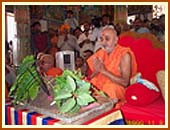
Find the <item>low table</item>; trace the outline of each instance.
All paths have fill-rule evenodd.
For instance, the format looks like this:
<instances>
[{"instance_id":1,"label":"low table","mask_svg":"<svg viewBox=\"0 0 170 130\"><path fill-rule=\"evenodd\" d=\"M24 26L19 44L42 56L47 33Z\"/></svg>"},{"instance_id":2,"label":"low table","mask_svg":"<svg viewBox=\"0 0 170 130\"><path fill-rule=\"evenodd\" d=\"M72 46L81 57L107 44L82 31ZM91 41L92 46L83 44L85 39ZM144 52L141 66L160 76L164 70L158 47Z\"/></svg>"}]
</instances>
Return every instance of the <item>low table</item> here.
<instances>
[{"instance_id":1,"label":"low table","mask_svg":"<svg viewBox=\"0 0 170 130\"><path fill-rule=\"evenodd\" d=\"M33 110L29 109L24 109L16 110L14 106L9 103L11 102L5 104L5 125L71 125L67 123L56 118L50 117L39 113ZM118 109L114 109L114 108L110 110L101 114L101 115L96 116L96 117L89 120L79 125L123 125L125 124L123 118L121 111Z\"/></svg>"}]
</instances>

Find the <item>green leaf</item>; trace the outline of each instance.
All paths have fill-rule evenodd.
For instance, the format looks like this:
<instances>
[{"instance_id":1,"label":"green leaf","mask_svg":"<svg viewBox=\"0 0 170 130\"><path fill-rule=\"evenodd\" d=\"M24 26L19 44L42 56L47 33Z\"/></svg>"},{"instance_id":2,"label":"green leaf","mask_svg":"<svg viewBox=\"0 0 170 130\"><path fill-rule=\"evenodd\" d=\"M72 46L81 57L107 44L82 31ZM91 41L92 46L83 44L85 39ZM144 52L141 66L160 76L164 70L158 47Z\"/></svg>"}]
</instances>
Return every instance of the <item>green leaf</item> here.
<instances>
[{"instance_id":1,"label":"green leaf","mask_svg":"<svg viewBox=\"0 0 170 130\"><path fill-rule=\"evenodd\" d=\"M91 84L88 82L83 82L85 83L81 86L86 88L89 89L90 89Z\"/></svg>"},{"instance_id":2,"label":"green leaf","mask_svg":"<svg viewBox=\"0 0 170 130\"><path fill-rule=\"evenodd\" d=\"M69 114L73 114L77 113L80 109L81 108L77 103L69 112Z\"/></svg>"},{"instance_id":3,"label":"green leaf","mask_svg":"<svg viewBox=\"0 0 170 130\"><path fill-rule=\"evenodd\" d=\"M17 71L17 74L21 74L26 73L24 72L28 70L26 69L34 66L35 69L35 66L33 65L35 62L34 56L32 55L28 55L30 56L27 56L24 58Z\"/></svg>"},{"instance_id":4,"label":"green leaf","mask_svg":"<svg viewBox=\"0 0 170 130\"><path fill-rule=\"evenodd\" d=\"M72 95L70 92L64 89L59 91L58 91L56 95L58 96L55 96L55 100L59 100L71 97Z\"/></svg>"},{"instance_id":5,"label":"green leaf","mask_svg":"<svg viewBox=\"0 0 170 130\"><path fill-rule=\"evenodd\" d=\"M34 60L32 61L31 61L23 63L20 65L18 71L17 69L17 74L20 74L25 72L26 70L27 72L27 68L31 67L35 62Z\"/></svg>"},{"instance_id":6,"label":"green leaf","mask_svg":"<svg viewBox=\"0 0 170 130\"><path fill-rule=\"evenodd\" d=\"M29 75L24 79L23 78L24 85L29 87L28 84L29 86L31 82L36 82L34 78L35 77L33 77Z\"/></svg>"},{"instance_id":7,"label":"green leaf","mask_svg":"<svg viewBox=\"0 0 170 130\"><path fill-rule=\"evenodd\" d=\"M33 55L29 55L27 56L23 59L22 63L25 63L26 61L26 63L30 61L34 60L34 56Z\"/></svg>"},{"instance_id":8,"label":"green leaf","mask_svg":"<svg viewBox=\"0 0 170 130\"><path fill-rule=\"evenodd\" d=\"M69 88L67 89L70 89L73 93L75 91L76 87L76 85L74 79L69 76L67 76L67 83Z\"/></svg>"},{"instance_id":9,"label":"green leaf","mask_svg":"<svg viewBox=\"0 0 170 130\"><path fill-rule=\"evenodd\" d=\"M89 90L90 87L80 87L76 90L75 94L77 95L81 95L85 93L90 94L92 92L90 91Z\"/></svg>"},{"instance_id":10,"label":"green leaf","mask_svg":"<svg viewBox=\"0 0 170 130\"><path fill-rule=\"evenodd\" d=\"M70 76L76 80L81 80L78 76L71 71L69 70L65 70L63 74L65 76Z\"/></svg>"},{"instance_id":11,"label":"green leaf","mask_svg":"<svg viewBox=\"0 0 170 130\"><path fill-rule=\"evenodd\" d=\"M53 91L54 93L58 93L58 92L60 89L60 85L59 84L55 84L53 87Z\"/></svg>"},{"instance_id":12,"label":"green leaf","mask_svg":"<svg viewBox=\"0 0 170 130\"><path fill-rule=\"evenodd\" d=\"M14 94L14 98L15 102L19 101L23 101L29 98L34 99L37 95L40 85L40 79L38 74L36 70L35 63L34 65L35 61L33 54L29 56L25 57L22 62L18 69L17 73L17 77L15 82L11 89L10 90L10 94Z\"/></svg>"},{"instance_id":13,"label":"green leaf","mask_svg":"<svg viewBox=\"0 0 170 130\"><path fill-rule=\"evenodd\" d=\"M66 82L66 77L61 76L57 76L56 79L56 84L60 85L61 89L62 88L65 86Z\"/></svg>"},{"instance_id":14,"label":"green leaf","mask_svg":"<svg viewBox=\"0 0 170 130\"><path fill-rule=\"evenodd\" d=\"M55 99L57 108L60 108L61 106L61 100L56 100Z\"/></svg>"},{"instance_id":15,"label":"green leaf","mask_svg":"<svg viewBox=\"0 0 170 130\"><path fill-rule=\"evenodd\" d=\"M71 87L66 84L63 88L60 88L60 85L57 84L56 86L55 84L54 91L55 96L60 95L60 93L64 93L62 91L66 92L67 93L71 93L73 91L69 88Z\"/></svg>"},{"instance_id":16,"label":"green leaf","mask_svg":"<svg viewBox=\"0 0 170 130\"><path fill-rule=\"evenodd\" d=\"M37 97L39 89L39 88L38 84L33 85L35 86L31 86L31 88L29 90L29 95L31 99L32 100L33 100Z\"/></svg>"},{"instance_id":17,"label":"green leaf","mask_svg":"<svg viewBox=\"0 0 170 130\"><path fill-rule=\"evenodd\" d=\"M93 97L86 93L82 93L84 94L78 95L77 99L77 103L81 106L89 105L87 104L96 100L93 98Z\"/></svg>"},{"instance_id":18,"label":"green leaf","mask_svg":"<svg viewBox=\"0 0 170 130\"><path fill-rule=\"evenodd\" d=\"M77 86L81 86L80 87L84 85L85 81L83 80L76 80L76 82Z\"/></svg>"},{"instance_id":19,"label":"green leaf","mask_svg":"<svg viewBox=\"0 0 170 130\"><path fill-rule=\"evenodd\" d=\"M28 98L29 94L27 90L27 94L26 92L23 96L22 94L22 97L17 97L20 98L16 100L21 102L24 101Z\"/></svg>"},{"instance_id":20,"label":"green leaf","mask_svg":"<svg viewBox=\"0 0 170 130\"><path fill-rule=\"evenodd\" d=\"M11 96L16 88L17 88L18 84L17 86L17 82L14 82L14 83L11 87L10 89L9 96Z\"/></svg>"},{"instance_id":21,"label":"green leaf","mask_svg":"<svg viewBox=\"0 0 170 130\"><path fill-rule=\"evenodd\" d=\"M77 112L80 108L82 106L89 105L87 104L96 100L94 98L90 96L91 92L90 89L91 85L90 83L85 81L80 78L82 78L81 73L76 72L73 72L69 70L64 70L64 73L60 76L56 77L56 84L53 88L54 96L54 100L56 101L56 105L58 108L59 112L64 113L68 113L73 114Z\"/></svg>"},{"instance_id":22,"label":"green leaf","mask_svg":"<svg viewBox=\"0 0 170 130\"><path fill-rule=\"evenodd\" d=\"M75 77L79 77L77 78L81 79L83 78L82 72L81 74L81 71L78 71L76 70L72 72L74 73L73 74L77 76Z\"/></svg>"},{"instance_id":23,"label":"green leaf","mask_svg":"<svg viewBox=\"0 0 170 130\"><path fill-rule=\"evenodd\" d=\"M88 105L88 102L87 102L83 99L81 97L77 97L79 98L76 98L77 102L78 105L83 106Z\"/></svg>"},{"instance_id":24,"label":"green leaf","mask_svg":"<svg viewBox=\"0 0 170 130\"><path fill-rule=\"evenodd\" d=\"M62 113L65 113L69 111L75 106L76 102L74 98L70 98L65 102L64 102L60 108L59 107L59 111Z\"/></svg>"}]
</instances>

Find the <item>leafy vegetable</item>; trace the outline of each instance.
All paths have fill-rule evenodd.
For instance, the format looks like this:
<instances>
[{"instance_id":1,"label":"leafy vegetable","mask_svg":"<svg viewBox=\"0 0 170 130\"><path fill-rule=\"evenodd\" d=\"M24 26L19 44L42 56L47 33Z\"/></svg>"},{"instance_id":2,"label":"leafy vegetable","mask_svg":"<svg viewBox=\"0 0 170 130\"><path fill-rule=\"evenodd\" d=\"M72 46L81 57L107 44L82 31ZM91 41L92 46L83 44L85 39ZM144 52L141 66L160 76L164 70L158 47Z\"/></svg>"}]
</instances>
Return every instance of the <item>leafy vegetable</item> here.
<instances>
[{"instance_id":1,"label":"leafy vegetable","mask_svg":"<svg viewBox=\"0 0 170 130\"><path fill-rule=\"evenodd\" d=\"M73 72L69 70L65 70L62 76L56 77L56 84L53 89L54 89L54 99L56 102L56 106L57 104L58 110L62 113L68 113L73 114L79 111L82 105L83 106L87 105L90 103L95 101L95 99L90 95L91 93L90 89L91 85L91 84L83 80L81 74L75 71Z\"/></svg>"},{"instance_id":2,"label":"leafy vegetable","mask_svg":"<svg viewBox=\"0 0 170 130\"><path fill-rule=\"evenodd\" d=\"M59 109L61 113L65 113L69 111L70 110L75 106L76 102L74 98L70 98L66 100L67 101L63 103L63 104Z\"/></svg>"},{"instance_id":3,"label":"leafy vegetable","mask_svg":"<svg viewBox=\"0 0 170 130\"><path fill-rule=\"evenodd\" d=\"M32 55L25 57L22 62L17 71L17 77L15 82L12 86L10 90L10 91L9 95L14 98L14 104L16 104L18 102L23 102L27 100L34 100L37 96L39 90L40 84L41 82L38 74L36 70L35 61L34 56Z\"/></svg>"},{"instance_id":4,"label":"leafy vegetable","mask_svg":"<svg viewBox=\"0 0 170 130\"><path fill-rule=\"evenodd\" d=\"M73 78L71 78L68 74L67 79L67 81L68 89L72 91L73 93L75 91L76 87L76 85Z\"/></svg>"},{"instance_id":5,"label":"leafy vegetable","mask_svg":"<svg viewBox=\"0 0 170 130\"><path fill-rule=\"evenodd\" d=\"M80 110L80 105L76 104L69 112L70 114L74 114Z\"/></svg>"}]
</instances>

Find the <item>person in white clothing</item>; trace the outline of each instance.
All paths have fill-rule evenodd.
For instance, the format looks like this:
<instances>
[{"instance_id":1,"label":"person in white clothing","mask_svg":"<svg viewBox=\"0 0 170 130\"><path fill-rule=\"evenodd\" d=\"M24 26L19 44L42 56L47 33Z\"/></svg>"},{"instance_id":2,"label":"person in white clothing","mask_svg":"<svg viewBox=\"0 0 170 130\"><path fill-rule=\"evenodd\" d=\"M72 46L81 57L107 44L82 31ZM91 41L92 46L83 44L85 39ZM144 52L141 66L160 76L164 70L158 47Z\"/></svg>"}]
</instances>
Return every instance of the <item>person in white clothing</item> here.
<instances>
[{"instance_id":1,"label":"person in white clothing","mask_svg":"<svg viewBox=\"0 0 170 130\"><path fill-rule=\"evenodd\" d=\"M72 10L68 10L67 13L67 17L64 22L64 23L69 25L71 27L70 32L73 33L73 30L77 29L75 28L79 26L79 24L76 18L73 16L74 14Z\"/></svg>"},{"instance_id":2,"label":"person in white clothing","mask_svg":"<svg viewBox=\"0 0 170 130\"><path fill-rule=\"evenodd\" d=\"M84 31L79 37L77 41L80 47L80 56L84 57L83 56L83 52L87 50L89 50L93 51L94 49L94 42L89 38L91 37L90 24L86 21L84 24Z\"/></svg>"},{"instance_id":3,"label":"person in white clothing","mask_svg":"<svg viewBox=\"0 0 170 130\"><path fill-rule=\"evenodd\" d=\"M70 29L69 25L65 24L61 26L61 33L62 33L59 37L58 43L57 46L59 49L59 50L63 51L68 50L73 51L75 52L75 56L78 56L79 54L80 48L78 44L77 45L77 41L76 37L71 34L70 33Z\"/></svg>"}]
</instances>

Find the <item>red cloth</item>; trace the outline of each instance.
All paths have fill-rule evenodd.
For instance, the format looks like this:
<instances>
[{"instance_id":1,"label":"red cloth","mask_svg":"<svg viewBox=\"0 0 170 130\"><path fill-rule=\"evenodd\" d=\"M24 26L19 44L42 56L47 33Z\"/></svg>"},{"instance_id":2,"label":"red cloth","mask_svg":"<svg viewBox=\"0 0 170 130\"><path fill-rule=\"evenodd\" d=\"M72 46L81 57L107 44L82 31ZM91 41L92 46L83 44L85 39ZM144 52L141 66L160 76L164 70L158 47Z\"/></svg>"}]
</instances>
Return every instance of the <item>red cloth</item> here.
<instances>
[{"instance_id":1,"label":"red cloth","mask_svg":"<svg viewBox=\"0 0 170 130\"><path fill-rule=\"evenodd\" d=\"M127 47L131 47L131 43L132 45L135 39L133 37L129 36L122 36L124 37L119 37L119 39L118 43L123 46Z\"/></svg>"},{"instance_id":2,"label":"red cloth","mask_svg":"<svg viewBox=\"0 0 170 130\"><path fill-rule=\"evenodd\" d=\"M146 79L152 82L156 85L158 86L156 78L156 72L161 69L164 69L165 67L165 54L164 50L156 49L152 47L152 42L146 39L142 38L137 40L136 40L131 47L131 48L135 54L138 66L138 72L141 72L142 74L142 78Z\"/></svg>"},{"instance_id":3,"label":"red cloth","mask_svg":"<svg viewBox=\"0 0 170 130\"><path fill-rule=\"evenodd\" d=\"M141 38L136 40L129 36L124 36L126 37L121 37L119 40L119 44L127 47L128 45L134 53L137 63L137 71L141 73L142 74L142 78L147 80L153 83L159 88L156 77L156 73L160 70L165 69L165 51L160 49L153 48L152 46L152 42L149 40L145 38ZM140 106L142 105L146 105L153 102L155 100L160 96L160 92L158 93L156 93L146 88L142 85L138 84L134 84L136 85L129 86L126 90L125 96L127 101L131 104ZM131 99L132 94L140 98L138 99L140 100L135 101Z\"/></svg>"},{"instance_id":4,"label":"red cloth","mask_svg":"<svg viewBox=\"0 0 170 130\"><path fill-rule=\"evenodd\" d=\"M144 122L146 124L152 124L156 125L161 124L165 124L165 104L163 99L159 94L161 93L157 93L148 89L142 85L140 84L135 84L133 85L128 87L126 90L125 96L127 101L121 108L125 120L138 121ZM165 52L164 50L158 49L152 47L152 43L149 39L141 38L136 40L132 37L128 36L124 36L119 39L119 43L123 46L130 47L134 53L135 55L138 67L138 72L141 72L142 76L142 78L148 80L152 82L159 88L156 78L156 72L157 72L162 69L165 69ZM132 100L130 96L134 95L138 97L137 101Z\"/></svg>"},{"instance_id":5,"label":"red cloth","mask_svg":"<svg viewBox=\"0 0 170 130\"><path fill-rule=\"evenodd\" d=\"M160 98L151 104L141 107L132 105L128 103L125 103L121 108L123 115L125 119L126 120L141 121L145 123L146 124L152 124L156 125L163 124L161 125L165 124L165 103L163 99L164 98Z\"/></svg>"},{"instance_id":6,"label":"red cloth","mask_svg":"<svg viewBox=\"0 0 170 130\"><path fill-rule=\"evenodd\" d=\"M133 104L131 105L143 106L147 105L155 101L160 96L160 92L157 92L153 90L148 89L148 88L141 84L137 83L138 84L134 84L128 87L127 91L126 89L125 97L128 103ZM136 97L135 99L132 97Z\"/></svg>"},{"instance_id":7,"label":"red cloth","mask_svg":"<svg viewBox=\"0 0 170 130\"><path fill-rule=\"evenodd\" d=\"M61 75L62 75L63 71L59 68L54 67L50 69L45 73L49 76L51 76L55 77Z\"/></svg>"}]
</instances>

